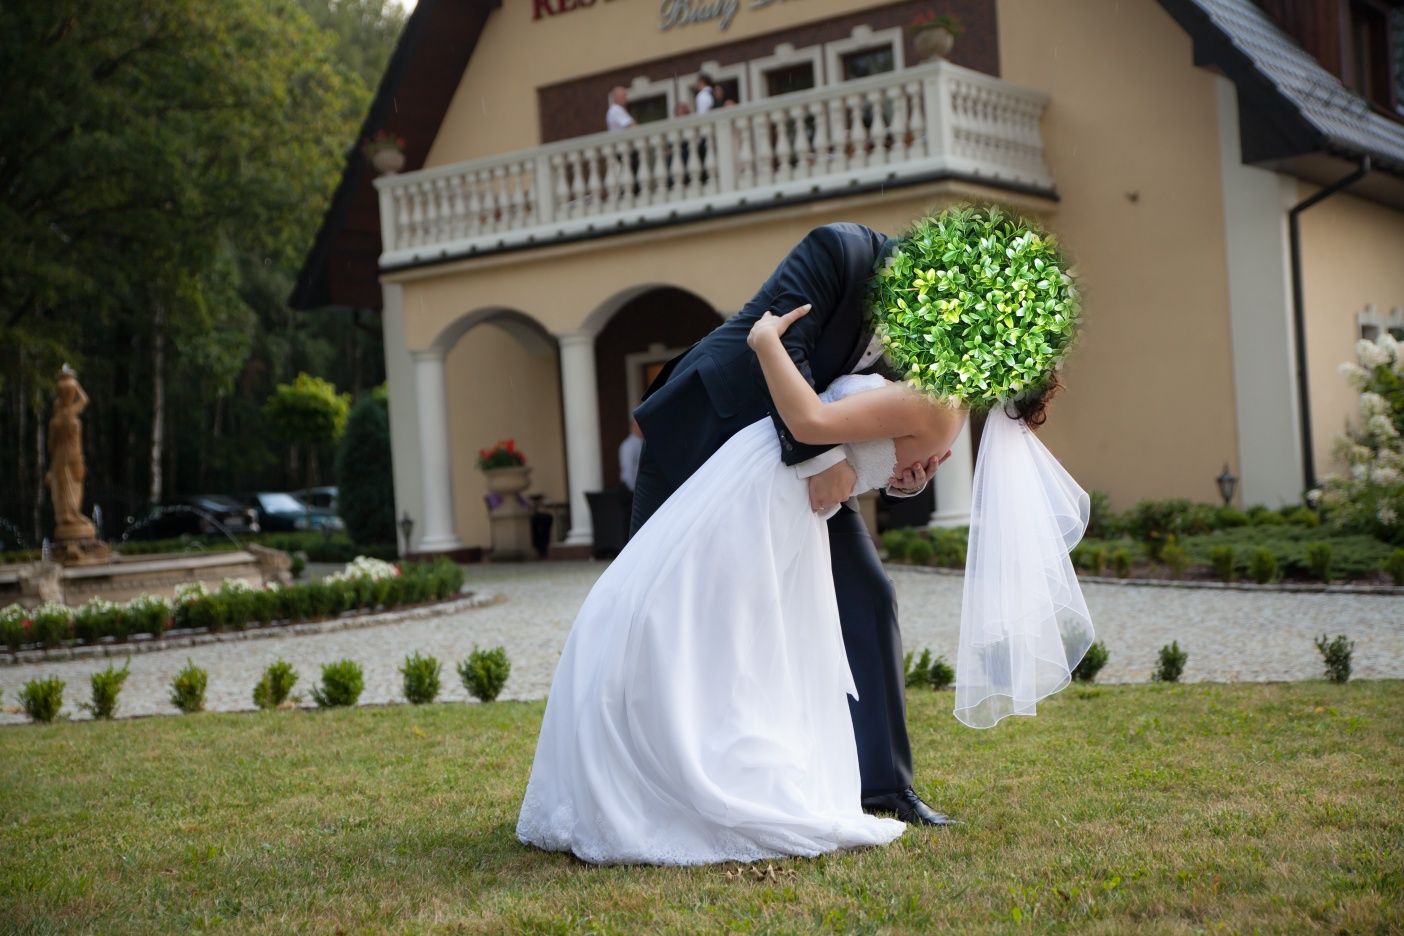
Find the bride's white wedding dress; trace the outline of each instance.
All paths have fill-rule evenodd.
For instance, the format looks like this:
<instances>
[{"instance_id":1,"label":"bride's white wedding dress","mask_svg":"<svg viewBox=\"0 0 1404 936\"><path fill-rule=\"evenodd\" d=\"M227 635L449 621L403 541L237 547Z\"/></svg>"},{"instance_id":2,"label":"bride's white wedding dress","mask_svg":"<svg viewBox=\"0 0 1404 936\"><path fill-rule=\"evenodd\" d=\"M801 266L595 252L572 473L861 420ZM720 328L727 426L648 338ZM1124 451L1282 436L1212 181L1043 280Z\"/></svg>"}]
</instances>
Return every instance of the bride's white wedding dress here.
<instances>
[{"instance_id":1,"label":"bride's white wedding dress","mask_svg":"<svg viewBox=\"0 0 1404 936\"><path fill-rule=\"evenodd\" d=\"M859 767L847 697L856 693L843 646L830 563L827 524L809 508L807 483L782 464L777 436L769 419L738 432L665 502L600 578L578 613L556 671L517 828L520 841L596 863L694 864L811 855L842 848L887 844L903 833L903 822L866 815L861 809ZM896 464L893 442L886 440L848 446L858 479L854 494L884 485ZM883 377L841 376L822 396L828 401L881 386Z\"/></svg>"}]
</instances>

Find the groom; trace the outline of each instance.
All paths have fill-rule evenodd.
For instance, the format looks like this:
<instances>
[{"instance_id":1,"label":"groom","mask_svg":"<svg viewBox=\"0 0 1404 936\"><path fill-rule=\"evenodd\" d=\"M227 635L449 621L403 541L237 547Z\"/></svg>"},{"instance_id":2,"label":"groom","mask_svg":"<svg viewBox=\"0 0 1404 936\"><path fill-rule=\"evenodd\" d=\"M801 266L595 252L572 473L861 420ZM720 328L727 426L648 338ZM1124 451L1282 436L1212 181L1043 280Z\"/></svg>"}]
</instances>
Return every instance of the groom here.
<instances>
[{"instance_id":1,"label":"groom","mask_svg":"<svg viewBox=\"0 0 1404 936\"><path fill-rule=\"evenodd\" d=\"M782 314L809 302L813 309L789 328L782 341L804 377L820 392L838 376L882 368L881 347L869 327L865 310L869 281L893 241L858 223L835 223L812 230L789 254L743 310L663 368L634 414L645 438L634 493L632 528L636 532L665 500L737 431L768 415L775 424L784 463L809 480L811 507L820 513L845 504L828 520L833 572L843 637L860 701L849 700L859 757L865 810L895 813L909 824L946 825L952 820L930 808L912 789L911 754L906 730L902 649L893 589L855 504L846 501L856 479L841 446L810 446L795 440L774 409L757 358L746 343L751 326L767 309ZM896 497L919 494L939 462L934 460L899 468L887 491Z\"/></svg>"}]
</instances>

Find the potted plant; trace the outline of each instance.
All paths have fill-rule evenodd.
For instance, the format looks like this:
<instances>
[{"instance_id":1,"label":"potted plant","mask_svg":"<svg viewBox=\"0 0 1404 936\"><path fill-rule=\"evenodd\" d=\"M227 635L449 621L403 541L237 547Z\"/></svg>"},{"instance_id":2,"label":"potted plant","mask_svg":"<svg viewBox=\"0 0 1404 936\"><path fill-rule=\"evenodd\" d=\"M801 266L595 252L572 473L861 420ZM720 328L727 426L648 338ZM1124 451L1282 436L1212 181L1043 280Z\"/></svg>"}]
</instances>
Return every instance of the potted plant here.
<instances>
[{"instance_id":1,"label":"potted plant","mask_svg":"<svg viewBox=\"0 0 1404 936\"><path fill-rule=\"evenodd\" d=\"M938 14L933 10L927 10L914 18L909 27L912 37L913 44L918 54L920 63L925 63L945 58L950 53L956 37L962 32L959 22L955 17L947 14Z\"/></svg>"},{"instance_id":2,"label":"potted plant","mask_svg":"<svg viewBox=\"0 0 1404 936\"><path fill-rule=\"evenodd\" d=\"M530 470L527 466L524 454L517 450L513 439L501 440L493 447L479 451L478 466L485 474L488 490L496 494L505 495L517 494L523 491L530 485Z\"/></svg>"},{"instance_id":3,"label":"potted plant","mask_svg":"<svg viewBox=\"0 0 1404 936\"><path fill-rule=\"evenodd\" d=\"M405 139L382 129L363 142L363 151L377 171L382 174L393 174L402 169L405 163Z\"/></svg>"}]
</instances>

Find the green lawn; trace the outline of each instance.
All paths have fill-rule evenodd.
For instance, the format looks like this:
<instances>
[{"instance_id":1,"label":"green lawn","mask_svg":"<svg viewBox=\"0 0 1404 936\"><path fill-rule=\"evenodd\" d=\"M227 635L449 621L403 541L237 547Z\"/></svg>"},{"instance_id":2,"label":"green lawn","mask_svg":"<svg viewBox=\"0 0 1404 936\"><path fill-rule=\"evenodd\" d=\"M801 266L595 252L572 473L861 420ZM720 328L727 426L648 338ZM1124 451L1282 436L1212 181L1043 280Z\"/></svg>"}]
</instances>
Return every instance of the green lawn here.
<instances>
[{"instance_id":1,"label":"green lawn","mask_svg":"<svg viewBox=\"0 0 1404 936\"><path fill-rule=\"evenodd\" d=\"M513 703L177 717L0 729L0 933L576 932L1001 932L1025 930L1081 933L1400 932L1404 916L1404 682L1076 687L1043 706L1039 717L975 733L949 717L950 694L913 690L910 718L923 792L969 824L950 831L912 830L889 849L777 863L773 875L736 874L736 866L687 869L595 868L518 845L512 833L543 707Z\"/></svg>"}]
</instances>

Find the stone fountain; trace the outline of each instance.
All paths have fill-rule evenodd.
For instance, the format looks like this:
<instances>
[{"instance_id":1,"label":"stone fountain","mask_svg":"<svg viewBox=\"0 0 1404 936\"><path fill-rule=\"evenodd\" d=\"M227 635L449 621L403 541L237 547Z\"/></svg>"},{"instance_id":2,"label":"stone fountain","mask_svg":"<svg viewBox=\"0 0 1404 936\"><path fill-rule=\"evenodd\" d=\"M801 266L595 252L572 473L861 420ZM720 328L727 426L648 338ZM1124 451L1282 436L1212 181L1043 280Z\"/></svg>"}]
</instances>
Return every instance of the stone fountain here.
<instances>
[{"instance_id":1,"label":"stone fountain","mask_svg":"<svg viewBox=\"0 0 1404 936\"><path fill-rule=\"evenodd\" d=\"M179 584L198 581L216 585L226 579L240 579L258 587L270 582L290 583L290 559L282 552L255 545L232 551L197 554L159 554L127 558L114 554L99 537L94 522L82 513L86 472L82 446L81 414L90 402L72 369L65 364L59 376L53 411L48 428L49 467L44 478L53 507L55 526L52 542L39 561L0 566L0 606L15 601L29 607L49 600L76 605L95 597L121 602L145 593L171 595Z\"/></svg>"}]
</instances>

